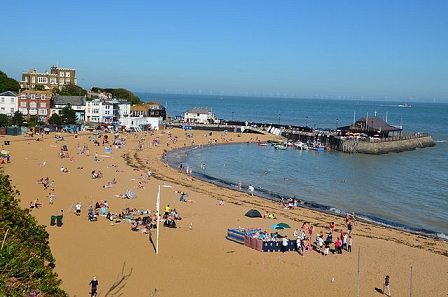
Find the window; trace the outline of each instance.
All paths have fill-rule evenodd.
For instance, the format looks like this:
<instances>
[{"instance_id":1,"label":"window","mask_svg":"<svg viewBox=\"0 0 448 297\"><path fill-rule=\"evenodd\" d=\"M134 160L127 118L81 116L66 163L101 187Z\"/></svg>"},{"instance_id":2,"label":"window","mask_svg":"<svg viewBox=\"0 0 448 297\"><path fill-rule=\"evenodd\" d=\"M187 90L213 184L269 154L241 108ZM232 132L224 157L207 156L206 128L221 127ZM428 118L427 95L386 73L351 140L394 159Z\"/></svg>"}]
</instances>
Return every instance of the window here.
<instances>
[{"instance_id":1,"label":"window","mask_svg":"<svg viewBox=\"0 0 448 297\"><path fill-rule=\"evenodd\" d=\"M30 102L30 108L31 108L35 109L37 106L36 102Z\"/></svg>"},{"instance_id":2,"label":"window","mask_svg":"<svg viewBox=\"0 0 448 297\"><path fill-rule=\"evenodd\" d=\"M66 80L66 84L70 84L70 78L66 78L65 82Z\"/></svg>"},{"instance_id":3,"label":"window","mask_svg":"<svg viewBox=\"0 0 448 297\"><path fill-rule=\"evenodd\" d=\"M64 77L64 72L60 72L60 77Z\"/></svg>"},{"instance_id":4,"label":"window","mask_svg":"<svg viewBox=\"0 0 448 297\"><path fill-rule=\"evenodd\" d=\"M40 104L40 108L41 107L45 108L46 107L46 103L45 102L41 102Z\"/></svg>"},{"instance_id":5,"label":"window","mask_svg":"<svg viewBox=\"0 0 448 297\"><path fill-rule=\"evenodd\" d=\"M5 111L5 107L1 107L0 109L1 111Z\"/></svg>"},{"instance_id":6,"label":"window","mask_svg":"<svg viewBox=\"0 0 448 297\"><path fill-rule=\"evenodd\" d=\"M47 84L47 77L38 77L38 83L45 84Z\"/></svg>"},{"instance_id":7,"label":"window","mask_svg":"<svg viewBox=\"0 0 448 297\"><path fill-rule=\"evenodd\" d=\"M70 72L66 72L65 76L66 74L66 77L70 77Z\"/></svg>"},{"instance_id":8,"label":"window","mask_svg":"<svg viewBox=\"0 0 448 297\"><path fill-rule=\"evenodd\" d=\"M35 77L32 77L32 82L34 85L35 81Z\"/></svg>"},{"instance_id":9,"label":"window","mask_svg":"<svg viewBox=\"0 0 448 297\"><path fill-rule=\"evenodd\" d=\"M26 95L25 94L21 94L21 99L26 99Z\"/></svg>"},{"instance_id":10,"label":"window","mask_svg":"<svg viewBox=\"0 0 448 297\"><path fill-rule=\"evenodd\" d=\"M10 103L15 103L15 98L13 97L11 98L10 99Z\"/></svg>"},{"instance_id":11,"label":"window","mask_svg":"<svg viewBox=\"0 0 448 297\"><path fill-rule=\"evenodd\" d=\"M5 98L3 97L0 98L0 103L5 103Z\"/></svg>"},{"instance_id":12,"label":"window","mask_svg":"<svg viewBox=\"0 0 448 297\"><path fill-rule=\"evenodd\" d=\"M36 95L35 94L31 94L30 98L33 100L37 99L36 98Z\"/></svg>"},{"instance_id":13,"label":"window","mask_svg":"<svg viewBox=\"0 0 448 297\"><path fill-rule=\"evenodd\" d=\"M62 78L59 79L59 84L62 85L64 84L64 79Z\"/></svg>"},{"instance_id":14,"label":"window","mask_svg":"<svg viewBox=\"0 0 448 297\"><path fill-rule=\"evenodd\" d=\"M46 99L46 95L44 94L40 96L41 101L42 100L45 100Z\"/></svg>"},{"instance_id":15,"label":"window","mask_svg":"<svg viewBox=\"0 0 448 297\"><path fill-rule=\"evenodd\" d=\"M11 107L10 110L11 113L14 113L15 111L13 107Z\"/></svg>"},{"instance_id":16,"label":"window","mask_svg":"<svg viewBox=\"0 0 448 297\"><path fill-rule=\"evenodd\" d=\"M52 85L56 85L57 83L57 79L55 77L51 77L53 78L50 78L50 84Z\"/></svg>"},{"instance_id":17,"label":"window","mask_svg":"<svg viewBox=\"0 0 448 297\"><path fill-rule=\"evenodd\" d=\"M47 109L39 109L38 112L39 115L47 115Z\"/></svg>"},{"instance_id":18,"label":"window","mask_svg":"<svg viewBox=\"0 0 448 297\"><path fill-rule=\"evenodd\" d=\"M26 105L27 107L26 102L21 102L20 105L22 107L26 107Z\"/></svg>"}]
</instances>

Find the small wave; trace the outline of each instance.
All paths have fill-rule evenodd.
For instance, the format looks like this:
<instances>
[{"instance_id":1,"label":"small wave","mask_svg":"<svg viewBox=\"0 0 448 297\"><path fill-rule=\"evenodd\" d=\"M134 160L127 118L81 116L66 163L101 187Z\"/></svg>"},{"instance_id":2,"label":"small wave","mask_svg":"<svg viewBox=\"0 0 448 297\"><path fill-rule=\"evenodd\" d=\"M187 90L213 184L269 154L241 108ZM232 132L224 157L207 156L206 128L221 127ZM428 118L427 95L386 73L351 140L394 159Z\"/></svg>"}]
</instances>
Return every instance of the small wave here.
<instances>
[{"instance_id":1,"label":"small wave","mask_svg":"<svg viewBox=\"0 0 448 297\"><path fill-rule=\"evenodd\" d=\"M444 240L448 240L448 234L441 233L438 233L437 232L436 237Z\"/></svg>"},{"instance_id":2,"label":"small wave","mask_svg":"<svg viewBox=\"0 0 448 297\"><path fill-rule=\"evenodd\" d=\"M434 140L434 142L439 143L444 143L448 142L448 140Z\"/></svg>"},{"instance_id":3,"label":"small wave","mask_svg":"<svg viewBox=\"0 0 448 297\"><path fill-rule=\"evenodd\" d=\"M339 214L343 213L342 212L341 210L333 207L331 207L328 209L332 212Z\"/></svg>"}]
</instances>

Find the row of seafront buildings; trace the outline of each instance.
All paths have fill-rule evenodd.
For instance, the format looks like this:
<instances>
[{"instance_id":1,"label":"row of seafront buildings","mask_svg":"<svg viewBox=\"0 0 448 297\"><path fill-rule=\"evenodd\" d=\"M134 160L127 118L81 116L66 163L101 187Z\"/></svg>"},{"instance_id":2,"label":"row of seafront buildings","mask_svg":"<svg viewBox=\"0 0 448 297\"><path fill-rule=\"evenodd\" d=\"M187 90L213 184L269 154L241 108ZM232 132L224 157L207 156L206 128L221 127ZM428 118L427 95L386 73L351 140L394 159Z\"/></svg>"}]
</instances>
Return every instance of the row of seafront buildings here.
<instances>
[{"instance_id":1,"label":"row of seafront buildings","mask_svg":"<svg viewBox=\"0 0 448 297\"><path fill-rule=\"evenodd\" d=\"M101 124L124 127L128 129L136 129L139 127L150 126L154 129L158 129L166 118L166 113L165 108L156 102L148 103L144 103L132 106L128 100L112 98L112 95L107 93L97 93L89 92L89 96L94 96L98 98L87 100L85 96L66 96L54 95L51 90L25 90L17 94L10 91L4 92L0 94L0 114L4 114L10 117L17 111L23 114L27 120L32 116L36 116L39 122L49 123L51 115L56 114L61 115L64 108L69 106L75 111L77 122L83 124L94 126Z\"/></svg>"},{"instance_id":2,"label":"row of seafront buildings","mask_svg":"<svg viewBox=\"0 0 448 297\"><path fill-rule=\"evenodd\" d=\"M77 84L76 70L71 68L63 68L53 65L50 71L46 70L42 73L38 72L34 69L22 73L22 78L20 82L21 91L17 94L11 91L7 91L0 94L0 114L4 114L10 117L18 111L24 115L27 120L32 116L36 116L39 122L49 123L51 115L56 114L61 115L63 108L69 105L75 112L78 123L94 125L101 124L119 126L129 128L146 127L150 126L155 129L158 129L166 118L166 113L165 108L156 102L149 103L133 106L126 100L112 97L111 93L95 93L91 91L88 92L88 98L96 98L91 100L83 96L60 96L53 93L55 89L61 90L65 87Z\"/></svg>"}]
</instances>

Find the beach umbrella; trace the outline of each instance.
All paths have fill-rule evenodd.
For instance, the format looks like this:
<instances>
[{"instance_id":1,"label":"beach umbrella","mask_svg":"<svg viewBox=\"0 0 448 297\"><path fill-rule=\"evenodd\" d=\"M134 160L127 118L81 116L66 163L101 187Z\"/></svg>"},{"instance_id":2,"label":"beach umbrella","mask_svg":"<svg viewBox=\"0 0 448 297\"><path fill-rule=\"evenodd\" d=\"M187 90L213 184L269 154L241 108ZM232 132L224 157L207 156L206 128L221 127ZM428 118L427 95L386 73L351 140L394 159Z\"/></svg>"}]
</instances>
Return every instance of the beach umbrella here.
<instances>
[{"instance_id":1,"label":"beach umbrella","mask_svg":"<svg viewBox=\"0 0 448 297\"><path fill-rule=\"evenodd\" d=\"M283 223L278 223L277 226L280 226L286 229L287 228L291 228L288 224L281 222Z\"/></svg>"},{"instance_id":2,"label":"beach umbrella","mask_svg":"<svg viewBox=\"0 0 448 297\"><path fill-rule=\"evenodd\" d=\"M262 217L261 213L257 210L256 209L252 209L250 210L244 215L249 217L252 218L258 218L256 217L262 218Z\"/></svg>"},{"instance_id":3,"label":"beach umbrella","mask_svg":"<svg viewBox=\"0 0 448 297\"><path fill-rule=\"evenodd\" d=\"M9 153L9 151L7 150L1 150L0 154L1 152L1 155L8 155Z\"/></svg>"},{"instance_id":4,"label":"beach umbrella","mask_svg":"<svg viewBox=\"0 0 448 297\"><path fill-rule=\"evenodd\" d=\"M286 228L282 226L279 226L278 224L274 224L270 227L277 230L282 230Z\"/></svg>"},{"instance_id":5,"label":"beach umbrella","mask_svg":"<svg viewBox=\"0 0 448 297\"><path fill-rule=\"evenodd\" d=\"M127 198L132 199L137 198L137 197L134 191L128 189L125 194Z\"/></svg>"}]
</instances>

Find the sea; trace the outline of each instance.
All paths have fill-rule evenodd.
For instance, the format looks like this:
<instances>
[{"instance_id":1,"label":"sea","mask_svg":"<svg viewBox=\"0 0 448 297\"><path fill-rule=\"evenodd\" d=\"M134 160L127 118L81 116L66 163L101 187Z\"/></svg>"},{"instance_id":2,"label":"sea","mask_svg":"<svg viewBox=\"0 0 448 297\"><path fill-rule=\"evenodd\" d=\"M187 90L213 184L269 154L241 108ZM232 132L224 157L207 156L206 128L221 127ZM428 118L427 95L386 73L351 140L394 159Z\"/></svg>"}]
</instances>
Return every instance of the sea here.
<instances>
[{"instance_id":1,"label":"sea","mask_svg":"<svg viewBox=\"0 0 448 297\"><path fill-rule=\"evenodd\" d=\"M357 219L406 231L448 240L448 103L403 102L358 100L283 98L181 94L134 93L143 101L157 101L167 108L169 116L181 116L187 111L195 107L208 107L219 119L291 126L306 126L317 129L334 129L349 125L363 116L379 116L392 125L401 126L404 132L429 132L436 143L434 147L381 155L349 154L336 151L303 151L292 148L285 150L275 150L272 146L262 147L255 144L242 143L226 145L216 145L202 148L192 147L168 154L170 165L175 166L180 162L193 168L193 175L224 187L237 188L238 181L242 181L244 190L250 183L254 186L256 195L274 200L295 197L305 207L342 216L346 213L354 214Z\"/></svg>"}]
</instances>

